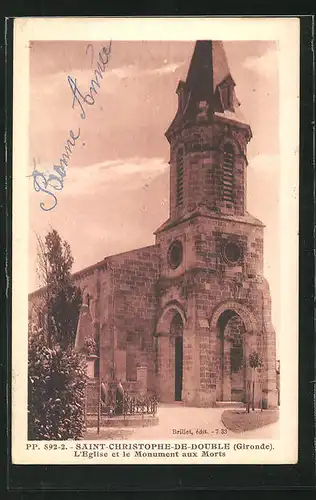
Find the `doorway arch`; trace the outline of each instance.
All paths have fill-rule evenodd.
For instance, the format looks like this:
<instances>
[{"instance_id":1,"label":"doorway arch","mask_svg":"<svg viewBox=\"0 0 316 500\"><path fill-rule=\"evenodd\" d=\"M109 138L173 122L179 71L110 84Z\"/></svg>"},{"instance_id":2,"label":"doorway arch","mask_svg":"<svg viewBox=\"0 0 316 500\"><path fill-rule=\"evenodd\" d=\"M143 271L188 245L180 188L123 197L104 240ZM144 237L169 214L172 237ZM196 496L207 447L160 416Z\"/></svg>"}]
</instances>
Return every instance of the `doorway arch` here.
<instances>
[{"instance_id":1,"label":"doorway arch","mask_svg":"<svg viewBox=\"0 0 316 500\"><path fill-rule=\"evenodd\" d=\"M164 308L157 322L156 327L156 335L169 335L172 321L177 312L181 317L184 326L186 323L186 315L184 310L178 301L174 300L175 301L168 302Z\"/></svg>"},{"instance_id":2,"label":"doorway arch","mask_svg":"<svg viewBox=\"0 0 316 500\"><path fill-rule=\"evenodd\" d=\"M250 349L259 331L257 319L252 310L245 305L237 301L231 300L222 303L214 310L210 320L210 326L213 336L216 340L216 381L216 401L245 401L247 396L247 357Z\"/></svg>"},{"instance_id":3,"label":"doorway arch","mask_svg":"<svg viewBox=\"0 0 316 500\"><path fill-rule=\"evenodd\" d=\"M244 402L246 395L246 341L245 336L246 330L245 325L241 317L234 310L226 310L221 315L218 320L219 352L219 363L220 367L219 374L219 383L217 386L217 399L223 401L237 401Z\"/></svg>"},{"instance_id":4,"label":"doorway arch","mask_svg":"<svg viewBox=\"0 0 316 500\"><path fill-rule=\"evenodd\" d=\"M176 301L171 301L164 309L161 314L156 326L156 361L159 390L161 400L167 402L178 401L182 401L183 393L184 352L183 340L183 333L186 322L186 316L184 310Z\"/></svg>"},{"instance_id":5,"label":"doorway arch","mask_svg":"<svg viewBox=\"0 0 316 500\"><path fill-rule=\"evenodd\" d=\"M174 378L175 382L174 393L174 397L175 401L182 401L183 370L183 327L184 327L182 318L178 311L177 313L176 311L171 322L170 329L171 341L174 340Z\"/></svg>"}]
</instances>

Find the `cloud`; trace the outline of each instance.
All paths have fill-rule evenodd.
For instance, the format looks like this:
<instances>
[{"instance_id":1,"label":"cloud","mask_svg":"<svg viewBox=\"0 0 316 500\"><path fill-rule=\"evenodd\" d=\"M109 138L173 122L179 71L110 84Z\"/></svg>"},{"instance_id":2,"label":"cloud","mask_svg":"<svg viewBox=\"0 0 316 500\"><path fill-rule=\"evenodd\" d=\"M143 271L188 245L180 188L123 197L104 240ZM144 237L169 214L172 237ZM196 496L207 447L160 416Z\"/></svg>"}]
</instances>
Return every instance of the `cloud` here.
<instances>
[{"instance_id":1,"label":"cloud","mask_svg":"<svg viewBox=\"0 0 316 500\"><path fill-rule=\"evenodd\" d=\"M82 167L70 166L67 171L67 175L64 180L64 185L62 195L68 197L89 195L104 190L106 186L108 189L120 187L120 190L128 191L141 188L165 171L168 167L162 158L144 158L135 157L113 161L106 161ZM52 168L47 165L37 165L37 169L42 172L52 173ZM34 192L35 196L40 194Z\"/></svg>"},{"instance_id":2,"label":"cloud","mask_svg":"<svg viewBox=\"0 0 316 500\"><path fill-rule=\"evenodd\" d=\"M48 95L60 101L62 95L62 101L69 100L71 95L71 90L68 81L68 76L71 76L74 81L76 81L81 91L89 92L91 81L96 79L95 68L91 69L77 69L73 70L65 71L59 71L53 74L38 75L32 78L30 89L32 94L33 101L35 102L39 99L47 99ZM115 68L107 67L105 71L102 75L102 78L98 77L100 88L97 93L101 92L101 87L105 89L107 93L117 93L117 83L129 79L135 79L144 77L158 76L162 76L174 73L178 69L183 65L182 61L177 63L170 63L154 68L142 68L135 64L127 65Z\"/></svg>"},{"instance_id":3,"label":"cloud","mask_svg":"<svg viewBox=\"0 0 316 500\"><path fill-rule=\"evenodd\" d=\"M247 57L243 63L243 67L251 71L257 72L261 77L268 78L276 73L278 69L278 50L267 50L262 56L258 57Z\"/></svg>"},{"instance_id":4,"label":"cloud","mask_svg":"<svg viewBox=\"0 0 316 500\"><path fill-rule=\"evenodd\" d=\"M182 66L182 63L171 63L151 70L147 70L147 74L155 74L160 75L164 74L173 73Z\"/></svg>"},{"instance_id":5,"label":"cloud","mask_svg":"<svg viewBox=\"0 0 316 500\"><path fill-rule=\"evenodd\" d=\"M38 286L36 279L36 242L35 233L43 237L52 226L70 243L75 259L74 271L97 262L107 256L154 243L153 231L168 217L169 185L168 165L160 158L142 158L134 157L126 160L106 161L83 167L69 167L63 190L57 193L58 204L54 210L47 212L40 210L39 203L46 201L43 193L36 193L30 183L30 273L30 291ZM45 165L40 165L38 170L43 170Z\"/></svg>"},{"instance_id":6,"label":"cloud","mask_svg":"<svg viewBox=\"0 0 316 500\"><path fill-rule=\"evenodd\" d=\"M129 77L134 77L137 73L138 75L137 66L135 65L128 65L124 66L118 67L111 69L110 68L107 72L107 76L108 75L114 76L120 79L128 78Z\"/></svg>"},{"instance_id":7,"label":"cloud","mask_svg":"<svg viewBox=\"0 0 316 500\"><path fill-rule=\"evenodd\" d=\"M119 79L140 77L145 75L149 76L154 75L164 75L168 74L173 73L182 66L183 62L175 63L169 63L165 62L165 64L156 68L140 68L136 65L130 65L114 68L109 70L107 74L110 76L112 75L118 77Z\"/></svg>"}]
</instances>

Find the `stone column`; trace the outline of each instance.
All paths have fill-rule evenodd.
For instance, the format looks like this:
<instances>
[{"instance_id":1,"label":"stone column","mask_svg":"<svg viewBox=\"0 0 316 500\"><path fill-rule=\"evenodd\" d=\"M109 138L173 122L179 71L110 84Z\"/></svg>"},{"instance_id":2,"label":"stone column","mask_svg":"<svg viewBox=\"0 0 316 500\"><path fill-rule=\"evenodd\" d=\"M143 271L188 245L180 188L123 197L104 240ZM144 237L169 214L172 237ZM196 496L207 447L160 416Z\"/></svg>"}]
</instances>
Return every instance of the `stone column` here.
<instances>
[{"instance_id":1,"label":"stone column","mask_svg":"<svg viewBox=\"0 0 316 500\"><path fill-rule=\"evenodd\" d=\"M263 388L263 399L265 399L267 407L273 408L278 406L278 394L276 384L276 374L275 365L276 367L275 359L271 359L266 362L267 367L266 370L266 375L265 373L266 379Z\"/></svg>"},{"instance_id":2,"label":"stone column","mask_svg":"<svg viewBox=\"0 0 316 500\"><path fill-rule=\"evenodd\" d=\"M108 383L111 383L113 374L113 349L112 344L113 334L110 327L108 322L101 325L100 330L100 350L99 371L101 379Z\"/></svg>"},{"instance_id":3,"label":"stone column","mask_svg":"<svg viewBox=\"0 0 316 500\"><path fill-rule=\"evenodd\" d=\"M199 329L197 324L196 311L196 293L193 291L187 302L187 320L184 326L183 333L183 375L182 398L185 405L200 406L200 344Z\"/></svg>"},{"instance_id":4,"label":"stone column","mask_svg":"<svg viewBox=\"0 0 316 500\"><path fill-rule=\"evenodd\" d=\"M273 408L278 406L278 396L276 378L276 354L275 337L275 333L272 325L270 325L270 329L264 333L264 355L263 378L263 404L267 407Z\"/></svg>"},{"instance_id":5,"label":"stone column","mask_svg":"<svg viewBox=\"0 0 316 500\"><path fill-rule=\"evenodd\" d=\"M198 367L199 369L198 343L194 332L192 332L185 328L183 332L183 374L182 397L183 402L188 405L194 405L199 391L199 378Z\"/></svg>"},{"instance_id":6,"label":"stone column","mask_svg":"<svg viewBox=\"0 0 316 500\"><path fill-rule=\"evenodd\" d=\"M268 282L264 279L260 287L262 290L262 312L264 348L264 368L263 399L266 406L269 407L277 407L278 399L276 380L276 337L274 328L271 319L271 300Z\"/></svg>"},{"instance_id":7,"label":"stone column","mask_svg":"<svg viewBox=\"0 0 316 500\"><path fill-rule=\"evenodd\" d=\"M214 330L210 331L210 390L212 394L213 404L214 405L216 404L216 400L221 400L221 363L220 340L218 337L218 333L217 329Z\"/></svg>"},{"instance_id":8,"label":"stone column","mask_svg":"<svg viewBox=\"0 0 316 500\"><path fill-rule=\"evenodd\" d=\"M209 360L209 340L208 336L205 336L205 333L200 332L199 341L199 358L200 362L199 385L199 406L207 406L208 392L209 365L208 366Z\"/></svg>"},{"instance_id":9,"label":"stone column","mask_svg":"<svg viewBox=\"0 0 316 500\"><path fill-rule=\"evenodd\" d=\"M75 350L80 351L84 348L85 339L90 337L94 339L94 328L92 323L92 319L90 314L88 305L83 303L80 309L75 342Z\"/></svg>"}]
</instances>

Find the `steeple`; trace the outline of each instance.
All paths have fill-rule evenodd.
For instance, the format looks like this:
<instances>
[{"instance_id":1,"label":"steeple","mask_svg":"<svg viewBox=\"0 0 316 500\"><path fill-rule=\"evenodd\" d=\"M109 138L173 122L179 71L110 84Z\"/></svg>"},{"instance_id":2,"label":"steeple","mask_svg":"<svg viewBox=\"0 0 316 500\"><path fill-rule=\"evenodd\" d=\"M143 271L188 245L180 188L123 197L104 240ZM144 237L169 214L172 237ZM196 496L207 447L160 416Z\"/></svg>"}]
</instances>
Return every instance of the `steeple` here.
<instances>
[{"instance_id":1,"label":"steeple","mask_svg":"<svg viewBox=\"0 0 316 500\"><path fill-rule=\"evenodd\" d=\"M235 83L230 71L222 41L196 41L186 80L180 81L177 88L178 100L178 109L174 119L166 132L166 136L170 144L170 223L175 224L194 213L207 211L210 215L218 214L242 217L246 215L246 170L247 164L246 147L251 137L251 130L241 113L235 91Z\"/></svg>"},{"instance_id":2,"label":"steeple","mask_svg":"<svg viewBox=\"0 0 316 500\"><path fill-rule=\"evenodd\" d=\"M178 100L178 108L176 116L167 131L166 136L169 142L173 131L175 129L183 123L190 123L195 121L212 120L214 113L222 113L228 117L246 125L245 121L239 109L240 104L234 91L235 83L231 75L222 41L214 41L204 40L196 42L194 52L190 64L187 76L186 81L180 81L177 88ZM251 135L250 127L248 128Z\"/></svg>"},{"instance_id":3,"label":"steeple","mask_svg":"<svg viewBox=\"0 0 316 500\"><path fill-rule=\"evenodd\" d=\"M218 41L210 41L206 40L196 42L194 52L191 61L186 81L186 88L200 97L211 98L215 90L219 84L227 79L230 75L227 61L222 42Z\"/></svg>"}]
</instances>

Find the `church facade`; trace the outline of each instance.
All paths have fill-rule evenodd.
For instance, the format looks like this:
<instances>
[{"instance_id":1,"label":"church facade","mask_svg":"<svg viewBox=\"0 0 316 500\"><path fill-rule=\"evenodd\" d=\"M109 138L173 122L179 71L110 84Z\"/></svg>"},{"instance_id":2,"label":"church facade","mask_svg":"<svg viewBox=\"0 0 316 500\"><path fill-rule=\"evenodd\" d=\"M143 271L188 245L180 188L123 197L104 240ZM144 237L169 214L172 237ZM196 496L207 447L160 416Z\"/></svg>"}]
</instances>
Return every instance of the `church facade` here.
<instances>
[{"instance_id":1,"label":"church facade","mask_svg":"<svg viewBox=\"0 0 316 500\"><path fill-rule=\"evenodd\" d=\"M263 275L263 250L264 224L247 212L246 204L247 184L247 145L252 136L251 129L241 114L235 92L235 83L229 69L222 43L217 41L197 41L186 79L178 84L178 110L166 133L170 148L170 218L156 230L154 245L111 256L73 275L74 282L83 291L83 303L78 324L78 338L96 337L99 344L98 370L90 374L92 388L95 376L110 384L115 380L121 380L125 388L130 391L155 393L161 402L181 401L186 405L210 407L222 402L245 402L250 383L256 378L255 403L270 407L277 406L276 373L276 346L275 333L271 320L271 305L269 287ZM41 290L30 295L30 308L41 300ZM259 360L257 368L253 369L253 359Z\"/></svg>"}]
</instances>

